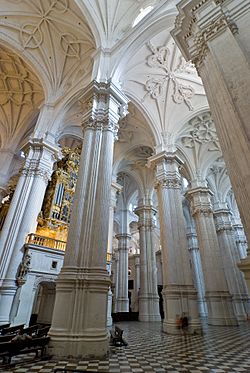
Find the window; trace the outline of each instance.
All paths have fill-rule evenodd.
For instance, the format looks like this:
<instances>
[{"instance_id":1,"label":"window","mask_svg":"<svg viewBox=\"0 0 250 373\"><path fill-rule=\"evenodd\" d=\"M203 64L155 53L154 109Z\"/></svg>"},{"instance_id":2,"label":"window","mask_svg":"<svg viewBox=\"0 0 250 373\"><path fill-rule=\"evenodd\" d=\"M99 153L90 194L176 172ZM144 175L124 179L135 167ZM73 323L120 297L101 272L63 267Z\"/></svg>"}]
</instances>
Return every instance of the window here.
<instances>
[{"instance_id":1,"label":"window","mask_svg":"<svg viewBox=\"0 0 250 373\"><path fill-rule=\"evenodd\" d=\"M141 8L140 11L140 13L138 15L135 19L133 23L132 27L134 27L148 14L152 11L154 7L153 6L149 6L145 8Z\"/></svg>"}]
</instances>

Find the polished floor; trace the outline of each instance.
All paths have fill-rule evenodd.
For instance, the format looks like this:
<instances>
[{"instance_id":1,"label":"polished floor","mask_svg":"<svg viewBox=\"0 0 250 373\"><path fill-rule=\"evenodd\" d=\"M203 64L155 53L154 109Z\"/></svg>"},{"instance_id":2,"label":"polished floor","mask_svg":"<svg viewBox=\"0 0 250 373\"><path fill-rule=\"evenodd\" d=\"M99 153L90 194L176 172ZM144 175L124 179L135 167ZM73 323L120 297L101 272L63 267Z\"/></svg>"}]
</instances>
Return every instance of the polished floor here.
<instances>
[{"instance_id":1,"label":"polished floor","mask_svg":"<svg viewBox=\"0 0 250 373\"><path fill-rule=\"evenodd\" d=\"M181 336L173 336L165 334L161 332L161 323L123 322L117 324L123 329L125 338L128 343L127 347L110 347L110 353L108 358L103 360L81 361L76 364L71 362L46 360L47 361L35 360L33 354L12 359L12 367L0 366L0 372L11 373L53 373L56 368L62 368L66 367L72 369L103 372L124 373L139 373L144 372L149 373L156 372L161 373L165 372L200 373L209 372L213 373L234 372L250 372L250 322L238 327L205 327L204 332L202 336L190 336L185 338Z\"/></svg>"}]
</instances>

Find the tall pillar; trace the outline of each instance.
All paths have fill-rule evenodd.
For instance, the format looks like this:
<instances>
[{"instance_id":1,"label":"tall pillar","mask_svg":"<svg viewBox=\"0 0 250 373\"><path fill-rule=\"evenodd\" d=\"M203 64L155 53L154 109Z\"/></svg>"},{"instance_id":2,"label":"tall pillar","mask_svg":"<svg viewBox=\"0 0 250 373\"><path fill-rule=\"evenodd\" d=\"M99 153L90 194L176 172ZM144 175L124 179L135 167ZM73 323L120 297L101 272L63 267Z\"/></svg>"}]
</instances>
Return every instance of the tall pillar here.
<instances>
[{"instance_id":1,"label":"tall pillar","mask_svg":"<svg viewBox=\"0 0 250 373\"><path fill-rule=\"evenodd\" d=\"M188 230L187 235L188 243L188 247L190 254L192 264L194 280L198 295L197 298L199 309L200 316L204 318L207 317L207 307L205 299L205 292L203 272L201 262L199 249L198 245L197 236L195 229L191 226Z\"/></svg>"},{"instance_id":2,"label":"tall pillar","mask_svg":"<svg viewBox=\"0 0 250 373\"><path fill-rule=\"evenodd\" d=\"M162 293L164 302L164 310L165 318L163 322L163 331L173 334L180 333L176 326L176 316L186 312L190 318L190 332L194 331L199 332L201 327L198 312L197 297L197 293L193 286L191 269L189 264L186 233L182 206L181 185L181 177L179 171L179 166L183 164L179 157L174 153L168 153L164 151L163 152L149 158L149 163L155 165L156 170L157 190L160 221L160 228L162 252L163 280L163 289Z\"/></svg>"},{"instance_id":3,"label":"tall pillar","mask_svg":"<svg viewBox=\"0 0 250 373\"><path fill-rule=\"evenodd\" d=\"M131 235L127 233L117 234L116 237L118 240L118 256L117 281L116 311L119 312L129 312L129 308L128 287L128 258L129 242L131 238Z\"/></svg>"},{"instance_id":4,"label":"tall pillar","mask_svg":"<svg viewBox=\"0 0 250 373\"><path fill-rule=\"evenodd\" d=\"M49 333L51 340L51 354L57 357L75 358L92 357L101 357L107 354L108 346L108 333L106 328L107 314L107 300L110 278L106 268L106 257L107 253L109 220L107 216L110 204L110 190L111 186L114 140L118 128L117 124L123 109L127 103L127 99L111 82L101 83L94 81L84 90L83 105L83 121L84 137L77 184L73 205L71 221L64 262L56 284L56 297L51 329Z\"/></svg>"},{"instance_id":5,"label":"tall pillar","mask_svg":"<svg viewBox=\"0 0 250 373\"><path fill-rule=\"evenodd\" d=\"M214 223L212 206L210 198L211 192L205 187L197 187L188 191L186 194L191 203L191 211L195 221L200 252L202 261L202 265L205 283L205 295L208 311L208 323L212 325L237 325L237 321L234 313L232 299L227 284L218 240Z\"/></svg>"},{"instance_id":6,"label":"tall pillar","mask_svg":"<svg viewBox=\"0 0 250 373\"><path fill-rule=\"evenodd\" d=\"M139 321L161 321L159 309L159 299L157 287L157 276L156 259L154 250L153 233L155 226L153 218L157 212L149 202L147 205L141 205L134 211L139 217L138 225L140 237L140 281L139 304Z\"/></svg>"},{"instance_id":7,"label":"tall pillar","mask_svg":"<svg viewBox=\"0 0 250 373\"><path fill-rule=\"evenodd\" d=\"M229 290L229 291L232 296L235 314L237 318L238 322L245 321L247 317L248 307L248 302L249 298L246 284L243 275L237 267L237 263L240 259L236 245L234 234L233 227L231 220L231 214L227 207L226 203L216 203L214 211L215 225L216 229L224 267Z\"/></svg>"},{"instance_id":8,"label":"tall pillar","mask_svg":"<svg viewBox=\"0 0 250 373\"><path fill-rule=\"evenodd\" d=\"M226 0L222 1L208 0L182 0L178 5L179 12L172 35L177 43L185 58L194 62L202 79L210 107L214 120L222 151L244 227L248 242L250 242L250 169L249 165L250 153L250 128L249 124L250 112L249 98L250 94L250 56L249 51L250 47L249 30L250 19L249 2L244 0ZM250 290L250 258L249 253L247 258L241 261L240 269L244 271Z\"/></svg>"},{"instance_id":9,"label":"tall pillar","mask_svg":"<svg viewBox=\"0 0 250 373\"><path fill-rule=\"evenodd\" d=\"M238 249L239 259L243 259L246 258L247 254L247 242L243 226L239 218L233 217L232 220L234 232L234 235L237 248Z\"/></svg>"},{"instance_id":10,"label":"tall pillar","mask_svg":"<svg viewBox=\"0 0 250 373\"><path fill-rule=\"evenodd\" d=\"M108 250L107 248L108 256L109 254L112 258L113 231L114 211L114 210L116 206L117 199L116 197L117 193L121 192L122 188L120 185L115 182L112 182L111 187L111 197L109 211L109 224L108 245ZM113 323L111 314L112 312L112 299L113 295L112 293L111 286L110 286L108 294L108 298L107 317L107 326L112 326L112 322ZM109 270L109 275L111 275L111 267L112 265L110 261Z\"/></svg>"},{"instance_id":11,"label":"tall pillar","mask_svg":"<svg viewBox=\"0 0 250 373\"><path fill-rule=\"evenodd\" d=\"M139 312L139 299L140 281L140 254L134 254L135 272L135 294L136 304L134 308L134 312Z\"/></svg>"},{"instance_id":12,"label":"tall pillar","mask_svg":"<svg viewBox=\"0 0 250 373\"><path fill-rule=\"evenodd\" d=\"M14 150L6 149L0 149L0 205L2 200L6 195L7 193L7 186L9 178L10 167L12 162L15 155L16 154L12 151Z\"/></svg>"},{"instance_id":13,"label":"tall pillar","mask_svg":"<svg viewBox=\"0 0 250 373\"><path fill-rule=\"evenodd\" d=\"M2 229L0 239L0 325L10 321L10 313L14 317L18 312L18 306L14 311L12 308L13 302L17 289L17 284L16 279L18 276L18 270L23 257L23 247L27 235L35 230L37 222L37 217L41 209L47 184L52 172L54 162L58 153L58 147L48 139L34 139L29 140L27 147L28 152L24 167L22 171ZM14 305L18 305L18 300L16 300Z\"/></svg>"}]
</instances>

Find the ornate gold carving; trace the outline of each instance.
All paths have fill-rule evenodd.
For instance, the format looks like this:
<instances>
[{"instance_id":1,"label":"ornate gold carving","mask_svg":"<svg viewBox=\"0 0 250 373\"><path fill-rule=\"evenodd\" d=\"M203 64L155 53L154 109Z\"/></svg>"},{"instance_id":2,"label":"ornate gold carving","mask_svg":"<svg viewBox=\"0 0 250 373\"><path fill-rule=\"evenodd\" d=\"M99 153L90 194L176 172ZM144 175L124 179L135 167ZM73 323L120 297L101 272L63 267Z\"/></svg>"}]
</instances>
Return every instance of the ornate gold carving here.
<instances>
[{"instance_id":1,"label":"ornate gold carving","mask_svg":"<svg viewBox=\"0 0 250 373\"><path fill-rule=\"evenodd\" d=\"M78 173L81 149L79 148L71 149L66 147L62 149L63 159L58 162L56 171L54 172L47 188L41 212L38 219L38 223L37 234L43 236L66 241L68 232L68 227L70 220L71 210L74 196Z\"/></svg>"}]
</instances>

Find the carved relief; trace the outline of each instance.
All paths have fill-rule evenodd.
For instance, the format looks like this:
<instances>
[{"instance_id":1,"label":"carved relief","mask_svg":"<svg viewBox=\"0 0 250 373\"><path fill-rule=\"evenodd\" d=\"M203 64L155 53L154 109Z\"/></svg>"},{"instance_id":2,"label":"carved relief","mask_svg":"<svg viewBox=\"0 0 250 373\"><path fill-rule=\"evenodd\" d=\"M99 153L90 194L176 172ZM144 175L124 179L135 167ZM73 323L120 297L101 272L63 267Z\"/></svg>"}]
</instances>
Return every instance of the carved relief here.
<instances>
[{"instance_id":1,"label":"carved relief","mask_svg":"<svg viewBox=\"0 0 250 373\"><path fill-rule=\"evenodd\" d=\"M190 148L194 148L195 143L202 144L209 144L208 151L215 151L220 149L219 145L219 141L217 135L215 127L210 114L207 113L202 115L197 116L189 121L187 126L186 133L182 137L182 143L185 147Z\"/></svg>"},{"instance_id":2,"label":"carved relief","mask_svg":"<svg viewBox=\"0 0 250 373\"><path fill-rule=\"evenodd\" d=\"M90 71L91 65L91 54L94 49L93 37L89 28L82 16L79 16L79 12L73 1L65 0L46 1L40 0L22 0L22 12L20 12L20 7L19 2L11 0L13 6L9 7L9 1L3 0L0 13L3 17L0 27L1 32L10 34L17 42L21 44L22 48L32 53L33 57L37 60L38 65L44 69L49 80L54 94L58 96L61 93L59 88L66 90L79 80L79 76L83 77Z\"/></svg>"},{"instance_id":3,"label":"carved relief","mask_svg":"<svg viewBox=\"0 0 250 373\"><path fill-rule=\"evenodd\" d=\"M151 67L159 69L159 73L157 75L153 76L148 75L148 80L146 81L145 88L152 98L157 99L165 100L167 88L168 85L171 84L172 94L172 98L175 103L179 104L184 103L187 105L188 109L192 111L193 107L191 101L195 93L194 88L190 85L183 84L180 80L180 75L184 73L195 73L195 70L193 66L190 62L184 62L184 59L182 58L177 66L173 68L172 65L172 58L170 50L167 46L156 47L151 43L149 41L148 46L152 53L147 60L147 64Z\"/></svg>"},{"instance_id":4,"label":"carved relief","mask_svg":"<svg viewBox=\"0 0 250 373\"><path fill-rule=\"evenodd\" d=\"M31 112L40 105L43 99L43 92L39 81L35 75L24 61L20 57L4 48L1 46L0 57L0 129L2 140L1 142L6 144L14 135L16 131L25 130L24 121Z\"/></svg>"}]
</instances>

